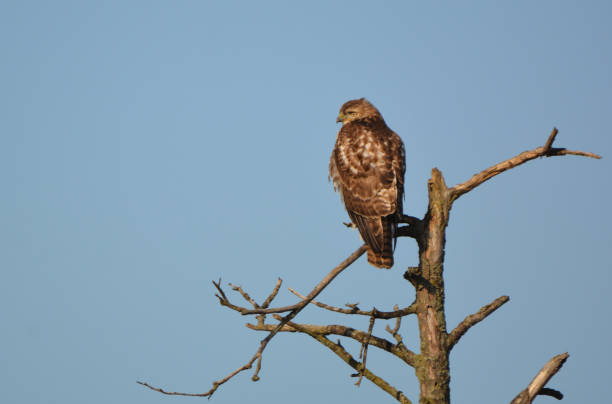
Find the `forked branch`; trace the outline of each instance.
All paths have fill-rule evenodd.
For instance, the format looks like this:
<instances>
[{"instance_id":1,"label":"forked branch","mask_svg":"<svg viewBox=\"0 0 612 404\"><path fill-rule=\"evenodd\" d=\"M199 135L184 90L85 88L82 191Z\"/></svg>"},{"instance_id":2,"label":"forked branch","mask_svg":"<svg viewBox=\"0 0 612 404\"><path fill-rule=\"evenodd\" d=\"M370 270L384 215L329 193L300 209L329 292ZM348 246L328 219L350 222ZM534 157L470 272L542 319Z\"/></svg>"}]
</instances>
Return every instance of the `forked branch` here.
<instances>
[{"instance_id":1,"label":"forked branch","mask_svg":"<svg viewBox=\"0 0 612 404\"><path fill-rule=\"evenodd\" d=\"M390 333L394 338L397 342L397 346L400 347L404 347L402 335L398 333L401 325L401 321L402 317L397 317L396 319L396 323L393 329L388 325L385 327L386 331ZM394 309L398 309L398 305L395 305Z\"/></svg>"},{"instance_id":2,"label":"forked branch","mask_svg":"<svg viewBox=\"0 0 612 404\"><path fill-rule=\"evenodd\" d=\"M299 324L299 329L291 326L287 324L280 329L280 332L303 332L299 330L306 330L310 333L324 336L331 335L336 335L350 338L362 344L368 344L388 352L398 357L408 365L413 366L416 360L417 354L408 349L402 344L394 344L387 339L375 336L363 331L341 325L321 325ZM245 325L252 330L261 331L271 331L276 328L276 324L247 324ZM283 318L275 316L279 320Z\"/></svg>"},{"instance_id":3,"label":"forked branch","mask_svg":"<svg viewBox=\"0 0 612 404\"><path fill-rule=\"evenodd\" d=\"M541 157L547 157L567 155L574 155L600 159L602 156L588 152L568 150L564 148L553 148L552 145L558 133L558 129L554 128L543 146L527 151L521 153L509 159L494 165L473 176L467 181L457 185L449 189L451 202L463 195L491 178L503 172L511 169L528 161Z\"/></svg>"},{"instance_id":4,"label":"forked branch","mask_svg":"<svg viewBox=\"0 0 612 404\"><path fill-rule=\"evenodd\" d=\"M324 336L310 332L306 328L302 328L301 325L289 322L288 325L310 336L325 346L338 356L350 366L376 385L396 399L399 402L403 404L411 404L411 401L400 391L395 388L378 376L373 373L356 360L338 343L334 343Z\"/></svg>"},{"instance_id":5,"label":"forked branch","mask_svg":"<svg viewBox=\"0 0 612 404\"><path fill-rule=\"evenodd\" d=\"M191 396L200 397L211 397L218 388L220 386L242 371L252 368L254 362L257 360L256 368L251 380L256 381L260 380L258 374L260 370L261 366L262 355L269 341L279 332L281 328L291 320L307 305L337 276L345 269L367 251L365 245L362 245L346 259L327 274L315 287L309 294L306 299L294 305L273 309L266 308L276 295L280 286L281 280L279 279L275 287L270 295L265 301L262 307L251 310L232 304L227 297L221 287L220 282L212 282L219 292L216 296L219 300L220 304L243 314L263 314L285 312L289 311L289 313L283 317L278 325L261 341L258 349L251 359L246 363L225 377L217 381L214 381L211 389L204 393L191 393L169 392L144 382L136 382L153 390L164 394L171 395ZM239 292L244 298L255 306L258 305L239 286L234 289Z\"/></svg>"},{"instance_id":6,"label":"forked branch","mask_svg":"<svg viewBox=\"0 0 612 404\"><path fill-rule=\"evenodd\" d=\"M241 309L236 310L237 306L229 305L228 306L229 300L221 301L221 304L240 312L244 315L261 314L267 314L289 312L297 310L296 314L314 299L330 283L334 278L366 252L366 246L362 245L346 259L323 278L306 297L307 298L293 305L275 308L264 308L248 310L240 308Z\"/></svg>"}]
</instances>

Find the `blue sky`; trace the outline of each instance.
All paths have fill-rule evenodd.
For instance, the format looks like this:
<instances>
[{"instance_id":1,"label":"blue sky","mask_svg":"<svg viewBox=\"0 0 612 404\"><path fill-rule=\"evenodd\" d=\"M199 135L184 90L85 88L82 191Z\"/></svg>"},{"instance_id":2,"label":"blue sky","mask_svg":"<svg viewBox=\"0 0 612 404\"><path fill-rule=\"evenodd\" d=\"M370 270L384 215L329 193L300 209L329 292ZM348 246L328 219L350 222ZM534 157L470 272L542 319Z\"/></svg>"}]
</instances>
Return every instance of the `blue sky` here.
<instances>
[{"instance_id":1,"label":"blue sky","mask_svg":"<svg viewBox=\"0 0 612 404\"><path fill-rule=\"evenodd\" d=\"M0 311L1 319L0 385L5 403L189 402L194 399L161 396L134 383L139 379L177 391L204 392L213 382L247 361L263 336L243 327L246 319L217 305L211 279L243 285L257 300L265 297L280 275L287 285L305 293L360 244L357 234L340 224L348 218L327 179L327 164L338 128L334 118L344 100L366 96L407 144L406 213L422 217L426 208L426 182L432 167L439 167L450 186L501 160L543 144L554 125L560 130L556 145L600 153L603 161L572 157L536 160L490 181L455 203L447 235L446 271L448 328L500 295L509 294L511 301L465 336L451 354L453 402L509 402L551 356L569 350L570 360L549 385L565 392L567 402L603 402L609 395L611 263L610 118L612 107L611 7L608 2L465 2L454 4L407 2L206 2L200 1L66 2L4 1L0 7L0 178L5 194L0 200ZM279 335L265 352L261 381L253 384L245 373L222 387L213 398L215 403L253 402L285 403L394 401L367 381L355 388L351 369L307 336ZM362 258L327 288L320 300L337 306L351 301L383 310L412 303L413 289L400 275L417 261L415 242L404 238L398 242L395 267L389 271L374 270ZM411 399L418 400L415 374L396 360L372 349L367 364ZM344 319L309 307L299 317L306 323L343 323L367 329L367 319ZM409 318L401 329L407 346L418 349L416 322ZM285 288L276 303L296 302ZM359 347L344 343L355 355ZM374 330L384 336L383 323Z\"/></svg>"}]
</instances>

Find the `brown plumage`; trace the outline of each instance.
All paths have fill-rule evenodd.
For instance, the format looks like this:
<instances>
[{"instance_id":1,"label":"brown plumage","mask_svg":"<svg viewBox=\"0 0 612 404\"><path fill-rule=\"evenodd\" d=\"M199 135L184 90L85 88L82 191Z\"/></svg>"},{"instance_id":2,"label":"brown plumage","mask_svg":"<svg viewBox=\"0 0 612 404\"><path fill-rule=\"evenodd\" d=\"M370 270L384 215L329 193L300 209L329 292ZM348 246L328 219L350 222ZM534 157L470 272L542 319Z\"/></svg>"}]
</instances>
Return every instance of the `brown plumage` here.
<instances>
[{"instance_id":1,"label":"brown plumage","mask_svg":"<svg viewBox=\"0 0 612 404\"><path fill-rule=\"evenodd\" d=\"M403 213L402 208L405 161L405 151L401 138L389 128L378 110L365 99L347 101L341 108L337 121L344 123L338 134L331 157L329 170L335 189L339 191L351 221L355 224L368 248L367 254L369 263L379 268L390 268L393 264L393 242L397 228L397 218Z\"/></svg>"}]
</instances>

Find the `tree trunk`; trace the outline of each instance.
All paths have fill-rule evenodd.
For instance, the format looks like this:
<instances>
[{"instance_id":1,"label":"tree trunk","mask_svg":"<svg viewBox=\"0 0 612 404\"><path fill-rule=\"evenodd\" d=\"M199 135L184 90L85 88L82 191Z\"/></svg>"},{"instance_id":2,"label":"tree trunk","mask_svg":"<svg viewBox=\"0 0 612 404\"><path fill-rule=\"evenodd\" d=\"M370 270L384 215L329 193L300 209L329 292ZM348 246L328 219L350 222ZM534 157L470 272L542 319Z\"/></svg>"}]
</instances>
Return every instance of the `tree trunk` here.
<instances>
[{"instance_id":1,"label":"tree trunk","mask_svg":"<svg viewBox=\"0 0 612 404\"><path fill-rule=\"evenodd\" d=\"M423 231L418 239L419 249L419 266L415 274L407 276L416 288L417 315L421 342L421 351L415 371L420 383L420 394L419 403L424 404L450 404L450 393L449 350L447 346L447 335L444 306L444 289L443 272L445 237L451 203L448 190L440 171L434 168L432 172L432 178L428 181L429 203L428 211L423 222Z\"/></svg>"}]
</instances>

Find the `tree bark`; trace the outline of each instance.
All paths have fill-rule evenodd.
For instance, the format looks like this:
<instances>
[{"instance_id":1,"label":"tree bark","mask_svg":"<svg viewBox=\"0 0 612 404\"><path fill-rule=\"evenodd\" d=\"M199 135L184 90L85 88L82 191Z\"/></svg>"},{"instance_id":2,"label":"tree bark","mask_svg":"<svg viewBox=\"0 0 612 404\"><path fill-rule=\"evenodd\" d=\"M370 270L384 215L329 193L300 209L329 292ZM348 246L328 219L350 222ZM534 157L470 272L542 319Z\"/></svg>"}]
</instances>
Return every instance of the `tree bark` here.
<instances>
[{"instance_id":1,"label":"tree bark","mask_svg":"<svg viewBox=\"0 0 612 404\"><path fill-rule=\"evenodd\" d=\"M421 352L415 369L420 385L420 394L419 403L424 404L441 404L450 402L450 383L449 360L447 345L447 333L444 307L445 299L443 274L445 235L451 204L449 191L445 183L441 172L434 168L432 172L432 178L428 181L429 203L428 210L423 221L423 230L417 240L419 247L419 267L415 272L407 271L407 277L416 288L417 315L421 344Z\"/></svg>"}]
</instances>

